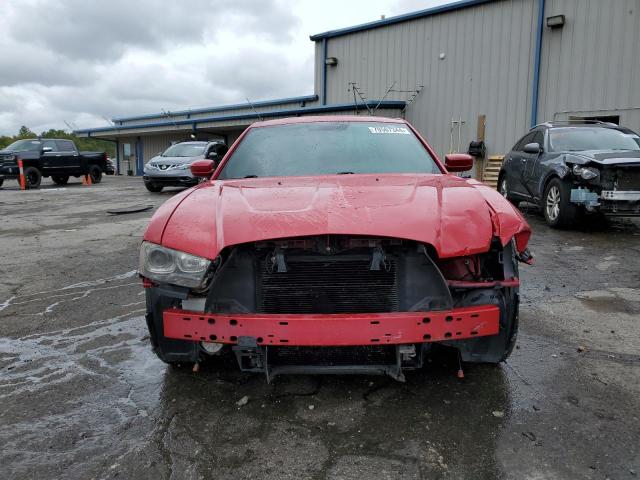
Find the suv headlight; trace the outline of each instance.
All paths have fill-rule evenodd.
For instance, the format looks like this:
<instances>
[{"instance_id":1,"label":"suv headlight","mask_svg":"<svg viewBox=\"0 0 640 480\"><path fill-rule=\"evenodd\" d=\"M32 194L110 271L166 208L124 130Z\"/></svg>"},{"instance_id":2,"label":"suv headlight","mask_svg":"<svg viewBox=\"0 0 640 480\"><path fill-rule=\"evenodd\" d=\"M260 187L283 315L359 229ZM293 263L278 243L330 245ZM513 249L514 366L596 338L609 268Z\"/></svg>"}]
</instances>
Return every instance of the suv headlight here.
<instances>
[{"instance_id":1,"label":"suv headlight","mask_svg":"<svg viewBox=\"0 0 640 480\"><path fill-rule=\"evenodd\" d=\"M200 289L205 287L208 272L212 262L208 259L200 257L149 242L143 242L140 249L139 266L139 273L143 276L157 282L168 283L191 288Z\"/></svg>"},{"instance_id":2,"label":"suv headlight","mask_svg":"<svg viewBox=\"0 0 640 480\"><path fill-rule=\"evenodd\" d=\"M596 168L584 167L578 165L574 165L572 170L574 175L578 176L586 180L590 180L595 178L599 176L599 172Z\"/></svg>"},{"instance_id":3,"label":"suv headlight","mask_svg":"<svg viewBox=\"0 0 640 480\"><path fill-rule=\"evenodd\" d=\"M177 166L176 168L179 169L184 170L189 169L191 165L187 163L188 164L182 164Z\"/></svg>"}]
</instances>

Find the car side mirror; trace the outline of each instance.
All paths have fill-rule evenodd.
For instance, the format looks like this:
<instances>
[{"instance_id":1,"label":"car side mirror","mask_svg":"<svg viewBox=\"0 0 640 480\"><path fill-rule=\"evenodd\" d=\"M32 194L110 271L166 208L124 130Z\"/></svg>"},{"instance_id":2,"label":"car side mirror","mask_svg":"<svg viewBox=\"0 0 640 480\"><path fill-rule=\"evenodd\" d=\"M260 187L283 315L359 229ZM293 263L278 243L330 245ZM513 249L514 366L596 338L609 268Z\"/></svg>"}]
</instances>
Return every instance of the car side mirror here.
<instances>
[{"instance_id":1,"label":"car side mirror","mask_svg":"<svg viewBox=\"0 0 640 480\"><path fill-rule=\"evenodd\" d=\"M215 163L211 160L198 160L191 163L190 169L193 176L198 177L209 177L212 175L215 168Z\"/></svg>"},{"instance_id":2,"label":"car side mirror","mask_svg":"<svg viewBox=\"0 0 640 480\"><path fill-rule=\"evenodd\" d=\"M43 153L50 152L53 150L52 147L43 147L42 150Z\"/></svg>"},{"instance_id":3,"label":"car side mirror","mask_svg":"<svg viewBox=\"0 0 640 480\"><path fill-rule=\"evenodd\" d=\"M533 154L537 154L541 153L543 149L541 147L539 144L534 142L535 143L530 143L525 145L523 149L525 153Z\"/></svg>"},{"instance_id":4,"label":"car side mirror","mask_svg":"<svg viewBox=\"0 0 640 480\"><path fill-rule=\"evenodd\" d=\"M217 159L218 156L216 151L213 150L209 152L208 153L206 157L206 158L214 160Z\"/></svg>"},{"instance_id":5,"label":"car side mirror","mask_svg":"<svg viewBox=\"0 0 640 480\"><path fill-rule=\"evenodd\" d=\"M449 154L445 156L445 166L449 172L462 172L470 170L473 168L473 162L474 160L472 156L467 154L461 153L455 153L453 154Z\"/></svg>"}]
</instances>

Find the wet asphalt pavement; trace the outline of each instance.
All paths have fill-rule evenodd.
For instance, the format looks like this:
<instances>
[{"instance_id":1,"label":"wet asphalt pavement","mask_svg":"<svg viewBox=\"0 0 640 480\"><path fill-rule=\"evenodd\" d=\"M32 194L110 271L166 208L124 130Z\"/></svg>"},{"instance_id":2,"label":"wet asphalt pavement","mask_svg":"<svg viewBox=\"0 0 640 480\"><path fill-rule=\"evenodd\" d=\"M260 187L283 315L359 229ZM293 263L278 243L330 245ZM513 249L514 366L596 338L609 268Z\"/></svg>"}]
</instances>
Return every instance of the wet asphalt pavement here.
<instances>
[{"instance_id":1,"label":"wet asphalt pavement","mask_svg":"<svg viewBox=\"0 0 640 480\"><path fill-rule=\"evenodd\" d=\"M640 221L617 221L610 225L589 224L572 231L550 231L533 209L522 208L534 231L531 248L537 258L535 267L521 267L522 289L521 322L518 346L506 365L465 367L465 379L456 378L457 360L444 353L435 357L423 371L410 373L404 385L383 377L339 376L279 377L269 385L263 376L242 374L224 360L205 365L199 373L167 367L152 354L145 326L143 290L135 274L139 240L152 211L118 216L106 214L107 209L148 205L156 207L176 191L156 195L146 192L139 178L106 178L100 186L84 187L76 181L61 190L45 180L42 190L17 192L14 182L6 182L0 193L0 479L97 478L141 479L242 478L487 479L640 478ZM247 395L248 403L238 407L237 402Z\"/></svg>"}]
</instances>

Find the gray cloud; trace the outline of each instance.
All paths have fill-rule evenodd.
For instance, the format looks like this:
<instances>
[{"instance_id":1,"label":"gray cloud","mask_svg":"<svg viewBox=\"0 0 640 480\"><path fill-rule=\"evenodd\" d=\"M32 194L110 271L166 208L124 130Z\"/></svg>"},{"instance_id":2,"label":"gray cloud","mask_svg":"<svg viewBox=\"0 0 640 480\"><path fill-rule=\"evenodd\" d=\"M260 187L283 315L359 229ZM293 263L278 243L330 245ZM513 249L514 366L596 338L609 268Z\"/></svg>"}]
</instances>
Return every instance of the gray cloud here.
<instances>
[{"instance_id":1,"label":"gray cloud","mask_svg":"<svg viewBox=\"0 0 640 480\"><path fill-rule=\"evenodd\" d=\"M311 87L313 79L313 60L311 56L307 57L303 64L297 59L284 55L275 49L264 46L254 46L250 48L243 48L226 62L210 62L207 71L209 78L215 79L216 86L228 92L230 96L243 99L247 96L253 100L264 98L285 97L311 93Z\"/></svg>"},{"instance_id":2,"label":"gray cloud","mask_svg":"<svg viewBox=\"0 0 640 480\"><path fill-rule=\"evenodd\" d=\"M160 50L192 43L202 43L208 34L212 39L220 32L238 27L249 30L254 35L263 35L275 40L281 40L298 21L284 6L273 1L252 2L248 0L191 0L187 2L166 0L112 0L108 1L58 0L52 2L44 0L29 0L21 3L8 10L8 34L24 45L31 43L62 56L98 63L102 63L117 60L130 48L142 48L152 50Z\"/></svg>"},{"instance_id":3,"label":"gray cloud","mask_svg":"<svg viewBox=\"0 0 640 480\"><path fill-rule=\"evenodd\" d=\"M281 0L3 0L0 21L0 50L3 54L0 72L0 134L14 134L22 124L38 132L51 128L66 128L66 121L78 128L106 126L106 118L242 102L247 97L254 101L313 93L313 45L308 40L308 34L375 19L381 13L391 14L445 0L410 0L363 0L359 3L336 0L293 2Z\"/></svg>"}]
</instances>

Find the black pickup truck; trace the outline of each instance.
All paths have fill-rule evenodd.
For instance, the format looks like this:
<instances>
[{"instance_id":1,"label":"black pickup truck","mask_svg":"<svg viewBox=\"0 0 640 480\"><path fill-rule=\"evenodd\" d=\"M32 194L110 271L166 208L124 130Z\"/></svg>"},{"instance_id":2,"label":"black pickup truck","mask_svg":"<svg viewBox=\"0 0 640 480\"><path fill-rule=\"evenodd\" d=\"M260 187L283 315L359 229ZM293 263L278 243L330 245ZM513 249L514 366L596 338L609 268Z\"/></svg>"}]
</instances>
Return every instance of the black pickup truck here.
<instances>
[{"instance_id":1,"label":"black pickup truck","mask_svg":"<svg viewBox=\"0 0 640 480\"><path fill-rule=\"evenodd\" d=\"M115 173L114 166L105 152L80 152L73 141L66 139L35 138L19 140L0 151L0 187L5 179L19 179L19 173L18 160L22 160L26 189L39 189L42 177L51 177L56 184L63 185L67 183L70 176L79 177L83 175L90 175L92 183L100 183L103 173L110 175Z\"/></svg>"}]
</instances>

